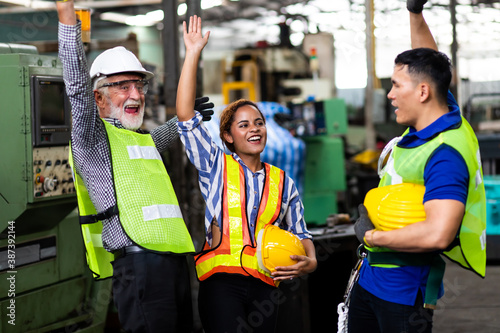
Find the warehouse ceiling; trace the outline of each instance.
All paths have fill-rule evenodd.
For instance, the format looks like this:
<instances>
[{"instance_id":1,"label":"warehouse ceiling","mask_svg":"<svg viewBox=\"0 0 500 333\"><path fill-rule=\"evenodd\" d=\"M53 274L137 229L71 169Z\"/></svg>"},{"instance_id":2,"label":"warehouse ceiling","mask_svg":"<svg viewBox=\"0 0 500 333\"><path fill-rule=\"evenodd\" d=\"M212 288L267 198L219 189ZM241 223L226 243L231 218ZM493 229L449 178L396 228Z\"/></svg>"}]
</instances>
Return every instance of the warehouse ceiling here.
<instances>
[{"instance_id":1,"label":"warehouse ceiling","mask_svg":"<svg viewBox=\"0 0 500 333\"><path fill-rule=\"evenodd\" d=\"M366 0L201 0L201 4L204 9L203 15L206 20L217 24L239 19L256 19L274 13L280 15L288 15L288 7L298 4L303 8L303 12L292 14L304 16L307 20L308 15L314 12L325 13L336 12L343 9L347 6L354 10L365 5ZM104 0L80 1L76 0L75 5L86 8L92 8L94 14L98 19L101 14L109 11L130 15L138 15L161 9L162 0ZM27 12L55 8L54 0L0 0L0 14ZM470 6L480 8L489 7L498 8L499 0L456 0L459 6ZM404 6L405 0L375 0L375 7L387 7L381 10L396 9ZM449 7L450 0L437 0L428 2L425 8L440 7ZM180 7L184 6L185 0L178 1ZM310 10L316 7L316 11Z\"/></svg>"},{"instance_id":2,"label":"warehouse ceiling","mask_svg":"<svg viewBox=\"0 0 500 333\"><path fill-rule=\"evenodd\" d=\"M342 73L344 77L355 77L358 73L351 70L356 66L345 66L357 61L366 64L365 37L365 6L366 0L201 0L202 15L205 29L211 30L211 42L209 46L212 50L224 47L231 49L248 46L263 40L272 45L280 43L280 24L286 23L290 30L291 44L299 46L306 34L325 32L333 34L335 41L335 48L339 62L344 58L345 64L339 69L339 73L349 68L350 73ZM430 0L426 5L425 17L431 28L441 50L448 53L453 39L450 12L450 2L456 2L456 33L461 59L495 59L496 63L500 57L500 0ZM390 75L394 55L409 47L408 15L405 6L405 0L373 0L377 59L384 60L384 68L376 68L382 76ZM97 29L101 27L125 26L126 22L130 26L145 25L154 26L161 30L163 16L161 0L105 0L76 1L76 6L92 8L92 25ZM4 26L20 24L11 17L3 19L6 15L47 10L55 7L54 0L0 0L0 31ZM180 21L184 20L187 8L186 0L178 1L178 13ZM477 73L474 66L468 63L462 67L462 72L471 77ZM488 76L497 71L488 70ZM377 66L383 62L377 60Z\"/></svg>"},{"instance_id":3,"label":"warehouse ceiling","mask_svg":"<svg viewBox=\"0 0 500 333\"><path fill-rule=\"evenodd\" d=\"M348 30L364 28L366 0L200 0L203 13L204 25L208 27L222 27L229 29L251 31L255 37L260 34L268 34L266 27L273 26L285 22L289 24L294 21L296 32L311 33L322 31L334 32L340 30ZM153 25L161 22L163 15L162 10L162 0L78 0L74 3L79 7L92 9L92 16L93 24L98 28L100 20L109 20L131 25ZM426 6L428 16L439 16L442 24L450 23L449 12L450 2L455 1L457 5L458 23L465 25L472 23L482 24L484 29L481 33L486 34L500 32L497 26L500 25L500 0L432 0ZM0 15L50 10L55 8L55 0L0 0ZM405 11L405 0L373 0L375 7L375 25L384 29L387 24L387 16L396 15ZM186 12L186 0L180 0L178 4L178 13L182 21ZM443 16L443 12L449 16Z\"/></svg>"}]
</instances>

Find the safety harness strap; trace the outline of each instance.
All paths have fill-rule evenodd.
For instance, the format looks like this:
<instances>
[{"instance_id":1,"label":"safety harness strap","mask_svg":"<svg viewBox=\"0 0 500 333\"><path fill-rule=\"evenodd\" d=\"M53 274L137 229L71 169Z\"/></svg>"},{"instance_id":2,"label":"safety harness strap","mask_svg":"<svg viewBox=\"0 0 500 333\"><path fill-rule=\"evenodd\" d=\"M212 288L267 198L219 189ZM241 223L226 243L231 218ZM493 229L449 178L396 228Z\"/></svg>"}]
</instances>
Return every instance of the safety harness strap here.
<instances>
[{"instance_id":1,"label":"safety harness strap","mask_svg":"<svg viewBox=\"0 0 500 333\"><path fill-rule=\"evenodd\" d=\"M381 264L391 264L401 266L430 266L430 269L426 284L426 290L424 300L424 308L436 309L436 307L439 291L443 278L446 264L439 254L435 253L413 253L391 252L377 252L367 251L367 259L370 265Z\"/></svg>"},{"instance_id":2,"label":"safety harness strap","mask_svg":"<svg viewBox=\"0 0 500 333\"><path fill-rule=\"evenodd\" d=\"M105 219L108 219L116 215L118 215L118 208L116 204L115 204L103 212L96 214L79 216L79 220L80 224L91 224L96 223Z\"/></svg>"}]
</instances>

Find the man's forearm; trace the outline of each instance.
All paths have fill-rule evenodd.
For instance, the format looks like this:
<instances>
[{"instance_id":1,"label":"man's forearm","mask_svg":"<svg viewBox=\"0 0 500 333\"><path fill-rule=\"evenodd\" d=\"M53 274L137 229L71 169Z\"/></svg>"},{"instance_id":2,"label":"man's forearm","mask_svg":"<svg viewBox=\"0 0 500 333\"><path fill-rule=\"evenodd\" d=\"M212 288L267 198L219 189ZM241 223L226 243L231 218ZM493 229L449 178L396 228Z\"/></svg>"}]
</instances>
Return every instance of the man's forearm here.
<instances>
[{"instance_id":1,"label":"man's forearm","mask_svg":"<svg viewBox=\"0 0 500 333\"><path fill-rule=\"evenodd\" d=\"M73 25L66 25L60 21L58 34L59 48L59 57L63 66L63 75L66 91L71 104L72 120L72 141L74 146L94 147L96 138L96 130L98 115L92 91L85 53L81 40L79 24Z\"/></svg>"},{"instance_id":2,"label":"man's forearm","mask_svg":"<svg viewBox=\"0 0 500 333\"><path fill-rule=\"evenodd\" d=\"M177 122L178 121L177 117L174 117L168 121L164 124L153 129L150 133L156 147L160 152L164 151L176 141L179 137Z\"/></svg>"},{"instance_id":3,"label":"man's forearm","mask_svg":"<svg viewBox=\"0 0 500 333\"><path fill-rule=\"evenodd\" d=\"M57 1L56 4L59 20L62 24L69 25L75 25L76 23L76 16L74 8L74 2L71 0L67 1Z\"/></svg>"},{"instance_id":4,"label":"man's forearm","mask_svg":"<svg viewBox=\"0 0 500 333\"><path fill-rule=\"evenodd\" d=\"M416 14L410 12L410 22L411 42L411 46L413 49L418 48L430 48L438 51L437 45L431 32L422 14L423 13Z\"/></svg>"},{"instance_id":5,"label":"man's forearm","mask_svg":"<svg viewBox=\"0 0 500 333\"><path fill-rule=\"evenodd\" d=\"M186 55L179 80L177 98L177 103L176 107L177 111L177 115L180 121L185 121L191 119L194 115L194 102L196 95L196 87L195 83L196 81L197 67L200 55L198 52L186 52Z\"/></svg>"}]
</instances>

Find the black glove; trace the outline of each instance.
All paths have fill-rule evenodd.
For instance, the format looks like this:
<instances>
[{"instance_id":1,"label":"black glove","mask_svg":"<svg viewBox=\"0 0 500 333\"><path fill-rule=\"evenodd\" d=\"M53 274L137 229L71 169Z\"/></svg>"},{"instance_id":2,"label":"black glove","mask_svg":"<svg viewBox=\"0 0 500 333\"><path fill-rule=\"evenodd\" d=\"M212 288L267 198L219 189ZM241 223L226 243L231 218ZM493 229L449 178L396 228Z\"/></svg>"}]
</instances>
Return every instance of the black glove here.
<instances>
[{"instance_id":1,"label":"black glove","mask_svg":"<svg viewBox=\"0 0 500 333\"><path fill-rule=\"evenodd\" d=\"M426 0L407 0L407 8L410 12L418 14L422 12L423 10L424 4L428 1Z\"/></svg>"},{"instance_id":2,"label":"black glove","mask_svg":"<svg viewBox=\"0 0 500 333\"><path fill-rule=\"evenodd\" d=\"M362 204L361 203L358 207L359 215L360 215L356 222L355 223L354 228L356 236L360 242L361 243L367 246L371 246L367 244L364 238L366 232L370 230L375 229L375 227L371 221L368 216L368 213L366 207Z\"/></svg>"},{"instance_id":3,"label":"black glove","mask_svg":"<svg viewBox=\"0 0 500 333\"><path fill-rule=\"evenodd\" d=\"M209 98L205 96L206 97L200 97L195 99L195 104L194 109L199 112L200 112L203 117L202 120L205 121L209 121L214 113L213 108L214 108L214 104L212 102L208 102Z\"/></svg>"}]
</instances>

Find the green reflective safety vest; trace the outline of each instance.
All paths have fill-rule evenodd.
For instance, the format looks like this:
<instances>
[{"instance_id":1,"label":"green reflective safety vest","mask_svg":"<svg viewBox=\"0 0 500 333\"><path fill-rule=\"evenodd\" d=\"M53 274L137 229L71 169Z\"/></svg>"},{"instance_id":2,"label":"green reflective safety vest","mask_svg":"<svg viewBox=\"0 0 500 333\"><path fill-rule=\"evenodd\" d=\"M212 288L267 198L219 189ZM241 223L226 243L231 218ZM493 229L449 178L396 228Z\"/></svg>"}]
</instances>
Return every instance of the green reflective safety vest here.
<instances>
[{"instance_id":1,"label":"green reflective safety vest","mask_svg":"<svg viewBox=\"0 0 500 333\"><path fill-rule=\"evenodd\" d=\"M112 160L113 179L115 190L116 206L112 212L103 212L93 216L99 219L99 215L108 217L114 213L118 213L121 224L128 237L136 244L151 251L165 253L194 253L194 245L183 219L179 205L169 177L161 158L150 135L137 133L129 130L117 128L103 120L106 129ZM113 260L111 253L106 252L102 247L101 235L102 231L102 222L94 224L82 224L82 233L87 251L87 261L96 278L104 278L112 275L112 268L109 261ZM79 176L75 172L75 182L80 212L80 216L95 214L95 210Z\"/></svg>"},{"instance_id":2,"label":"green reflective safety vest","mask_svg":"<svg viewBox=\"0 0 500 333\"><path fill-rule=\"evenodd\" d=\"M99 220L94 223L80 223L82 235L86 252L86 258L89 268L92 272L95 279L98 280L108 278L113 275L113 268L110 262L114 260L114 255L104 249L102 241L102 224ZM71 150L71 144L70 146L69 155L69 159L68 159L73 171L74 184L77 195L78 207L80 217L85 216L93 216L97 215L97 211L91 201L88 192L80 175L75 172Z\"/></svg>"},{"instance_id":3,"label":"green reflective safety vest","mask_svg":"<svg viewBox=\"0 0 500 333\"><path fill-rule=\"evenodd\" d=\"M457 238L452 244L452 248L442 253L465 268L473 271L483 277L485 276L486 258L486 207L485 194L481 164L480 153L477 139L469 123L463 117L460 127L442 132L430 141L420 146L412 148L404 148L397 145L393 148L392 157L384 168L385 173L380 181L379 186L403 183L412 183L424 185L424 170L428 161L436 149L442 145L450 146L459 152L466 163L469 173L469 179L468 192L464 215ZM386 251L389 249L379 248L372 248L371 251ZM408 129L403 135L407 135Z\"/></svg>"}]
</instances>

